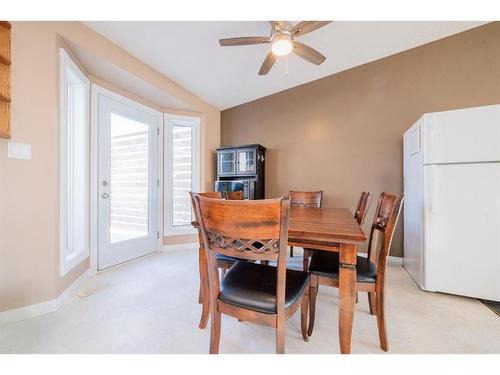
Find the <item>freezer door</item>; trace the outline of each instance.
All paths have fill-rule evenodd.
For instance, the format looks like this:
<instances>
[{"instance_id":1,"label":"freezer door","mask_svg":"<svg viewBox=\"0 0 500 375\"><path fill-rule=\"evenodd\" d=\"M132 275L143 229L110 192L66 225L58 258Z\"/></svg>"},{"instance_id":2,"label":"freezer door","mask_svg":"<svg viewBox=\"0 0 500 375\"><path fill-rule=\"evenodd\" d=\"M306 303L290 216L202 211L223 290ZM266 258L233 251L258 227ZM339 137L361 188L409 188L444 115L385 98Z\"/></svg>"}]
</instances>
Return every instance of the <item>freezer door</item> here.
<instances>
[{"instance_id":1,"label":"freezer door","mask_svg":"<svg viewBox=\"0 0 500 375\"><path fill-rule=\"evenodd\" d=\"M404 135L404 142L403 146L404 158L404 192L405 196L404 205L404 260L403 264L406 269L419 287L423 288L423 261L422 257L423 245L422 223L423 219L423 173L420 130L421 119L416 124L409 129Z\"/></svg>"},{"instance_id":2,"label":"freezer door","mask_svg":"<svg viewBox=\"0 0 500 375\"><path fill-rule=\"evenodd\" d=\"M480 164L432 165L424 167L424 188L425 200L424 223L424 289L500 301L500 163L478 163Z\"/></svg>"},{"instance_id":3,"label":"freezer door","mask_svg":"<svg viewBox=\"0 0 500 375\"><path fill-rule=\"evenodd\" d=\"M424 118L423 134L424 142L424 164L500 161L500 105L495 105L426 114Z\"/></svg>"}]
</instances>

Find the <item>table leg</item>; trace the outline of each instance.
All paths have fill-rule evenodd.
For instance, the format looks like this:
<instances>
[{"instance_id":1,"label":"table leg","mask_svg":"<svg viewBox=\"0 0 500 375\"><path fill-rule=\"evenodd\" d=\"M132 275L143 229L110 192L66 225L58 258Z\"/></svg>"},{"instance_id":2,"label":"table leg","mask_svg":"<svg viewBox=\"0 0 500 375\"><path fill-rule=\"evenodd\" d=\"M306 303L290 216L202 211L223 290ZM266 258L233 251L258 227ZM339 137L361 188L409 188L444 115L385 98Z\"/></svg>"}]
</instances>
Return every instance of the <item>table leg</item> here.
<instances>
[{"instance_id":1,"label":"table leg","mask_svg":"<svg viewBox=\"0 0 500 375\"><path fill-rule=\"evenodd\" d=\"M341 352L343 354L350 354L352 326L353 322L356 296L356 266L357 246L350 244L341 244L340 249L339 291L340 298L339 307L339 336Z\"/></svg>"}]
</instances>

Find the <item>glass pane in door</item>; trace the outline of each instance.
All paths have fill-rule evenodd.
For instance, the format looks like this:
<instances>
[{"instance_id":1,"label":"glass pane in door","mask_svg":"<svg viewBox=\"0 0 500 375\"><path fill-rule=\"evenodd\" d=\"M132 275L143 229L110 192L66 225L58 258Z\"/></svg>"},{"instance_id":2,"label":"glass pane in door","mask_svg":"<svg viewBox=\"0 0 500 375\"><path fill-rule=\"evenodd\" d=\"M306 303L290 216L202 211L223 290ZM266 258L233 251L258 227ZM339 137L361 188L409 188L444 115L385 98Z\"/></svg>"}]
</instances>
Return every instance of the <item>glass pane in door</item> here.
<instances>
[{"instance_id":1,"label":"glass pane in door","mask_svg":"<svg viewBox=\"0 0 500 375\"><path fill-rule=\"evenodd\" d=\"M226 152L222 151L220 152L219 153L219 174L234 174L235 172L235 155L234 151L230 151Z\"/></svg>"},{"instance_id":2,"label":"glass pane in door","mask_svg":"<svg viewBox=\"0 0 500 375\"><path fill-rule=\"evenodd\" d=\"M172 170L173 174L172 178L173 188L173 209L172 226L190 225L192 220L192 213L191 202L189 192L192 188L192 161L193 157L192 152L192 127L184 126L172 125L172 141L173 161Z\"/></svg>"},{"instance_id":3,"label":"glass pane in door","mask_svg":"<svg viewBox=\"0 0 500 375\"><path fill-rule=\"evenodd\" d=\"M251 150L246 150L242 151L238 151L238 173L255 173L255 151Z\"/></svg>"},{"instance_id":4,"label":"glass pane in door","mask_svg":"<svg viewBox=\"0 0 500 375\"><path fill-rule=\"evenodd\" d=\"M149 210L148 203L148 135L149 125L115 114L111 112L111 182L110 197L111 201L110 222L110 242L114 243L148 235L148 214Z\"/></svg>"}]
</instances>

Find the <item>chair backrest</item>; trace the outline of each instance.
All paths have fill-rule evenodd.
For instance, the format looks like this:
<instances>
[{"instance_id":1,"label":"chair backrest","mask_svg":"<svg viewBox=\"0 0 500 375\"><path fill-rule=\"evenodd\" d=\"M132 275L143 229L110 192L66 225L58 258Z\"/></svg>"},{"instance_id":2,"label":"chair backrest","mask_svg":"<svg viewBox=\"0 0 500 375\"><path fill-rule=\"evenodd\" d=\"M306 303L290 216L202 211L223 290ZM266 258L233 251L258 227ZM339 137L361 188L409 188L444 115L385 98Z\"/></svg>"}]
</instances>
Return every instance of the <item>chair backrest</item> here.
<instances>
[{"instance_id":1,"label":"chair backrest","mask_svg":"<svg viewBox=\"0 0 500 375\"><path fill-rule=\"evenodd\" d=\"M194 195L196 194L205 197L216 199L222 199L222 195L221 192L203 192L197 193L189 192L189 193L191 200L192 208L194 212L196 221L199 222L199 220L196 209L195 204ZM202 243L200 243L201 247Z\"/></svg>"},{"instance_id":2,"label":"chair backrest","mask_svg":"<svg viewBox=\"0 0 500 375\"><path fill-rule=\"evenodd\" d=\"M367 213L371 204L372 199L373 195L371 193L367 192L362 192L358 201L358 204L355 213L354 217L359 225L362 225L365 219Z\"/></svg>"},{"instance_id":3,"label":"chair backrest","mask_svg":"<svg viewBox=\"0 0 500 375\"><path fill-rule=\"evenodd\" d=\"M322 201L323 191L289 191L290 205L296 207L321 207Z\"/></svg>"},{"instance_id":4,"label":"chair backrest","mask_svg":"<svg viewBox=\"0 0 500 375\"><path fill-rule=\"evenodd\" d=\"M398 195L384 192L380 196L370 232L370 237L368 247L368 258L377 264L377 282L381 281L383 283L386 265L398 218L400 214L404 197L402 193ZM378 234L376 241L373 240L376 230Z\"/></svg>"},{"instance_id":5,"label":"chair backrest","mask_svg":"<svg viewBox=\"0 0 500 375\"><path fill-rule=\"evenodd\" d=\"M209 275L211 294L211 298L217 298L220 290L216 253L218 253L243 259L256 260L277 260L277 307L279 311L284 309L286 273L286 265L290 203L288 199L246 200L225 200L213 199L194 194L195 204L199 219L200 228L209 265Z\"/></svg>"},{"instance_id":6,"label":"chair backrest","mask_svg":"<svg viewBox=\"0 0 500 375\"><path fill-rule=\"evenodd\" d=\"M234 191L230 192L226 192L225 195L227 200L243 200L244 198L244 192L242 191Z\"/></svg>"}]
</instances>

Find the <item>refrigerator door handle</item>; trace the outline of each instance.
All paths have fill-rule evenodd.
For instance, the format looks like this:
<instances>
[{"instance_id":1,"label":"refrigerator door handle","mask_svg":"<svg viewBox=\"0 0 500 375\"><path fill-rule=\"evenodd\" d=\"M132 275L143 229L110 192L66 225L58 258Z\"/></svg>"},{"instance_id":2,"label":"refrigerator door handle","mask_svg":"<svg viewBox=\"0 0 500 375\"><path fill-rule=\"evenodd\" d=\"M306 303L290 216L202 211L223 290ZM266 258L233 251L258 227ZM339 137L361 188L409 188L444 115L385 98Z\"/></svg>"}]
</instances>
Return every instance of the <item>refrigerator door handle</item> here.
<instances>
[{"instance_id":1,"label":"refrigerator door handle","mask_svg":"<svg viewBox=\"0 0 500 375\"><path fill-rule=\"evenodd\" d=\"M430 165L430 212L433 213L437 213L438 209L437 189L438 187L438 166L436 165Z\"/></svg>"}]
</instances>

